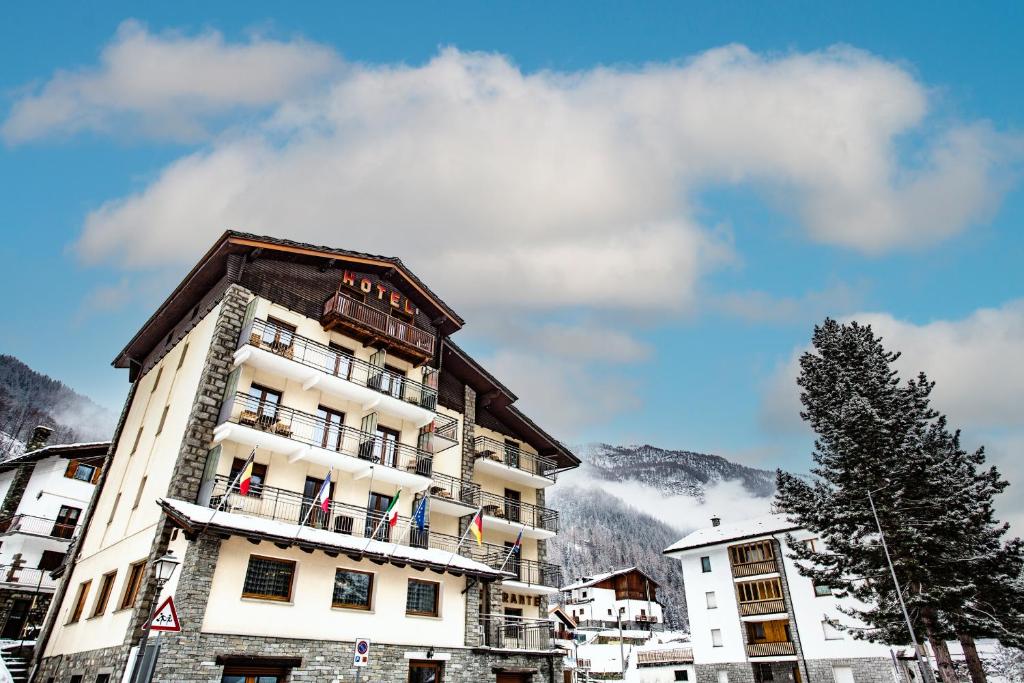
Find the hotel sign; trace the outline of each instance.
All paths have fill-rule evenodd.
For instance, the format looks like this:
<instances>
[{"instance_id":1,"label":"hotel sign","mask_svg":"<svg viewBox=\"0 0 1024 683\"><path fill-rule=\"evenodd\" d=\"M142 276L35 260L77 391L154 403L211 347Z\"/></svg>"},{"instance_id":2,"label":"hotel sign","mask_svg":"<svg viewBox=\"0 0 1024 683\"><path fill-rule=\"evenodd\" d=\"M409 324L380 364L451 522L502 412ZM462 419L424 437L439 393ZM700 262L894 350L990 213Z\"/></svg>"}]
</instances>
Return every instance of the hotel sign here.
<instances>
[{"instance_id":1,"label":"hotel sign","mask_svg":"<svg viewBox=\"0 0 1024 683\"><path fill-rule=\"evenodd\" d=\"M512 605L534 606L539 608L541 605L541 600L540 596L526 596L518 594L510 593L502 591L502 603Z\"/></svg>"},{"instance_id":2,"label":"hotel sign","mask_svg":"<svg viewBox=\"0 0 1024 683\"><path fill-rule=\"evenodd\" d=\"M342 276L342 285L366 295L374 297L381 301L385 301L393 308L413 316L418 311L410 299L399 291L388 287L380 283L375 283L370 277L345 269Z\"/></svg>"}]
</instances>

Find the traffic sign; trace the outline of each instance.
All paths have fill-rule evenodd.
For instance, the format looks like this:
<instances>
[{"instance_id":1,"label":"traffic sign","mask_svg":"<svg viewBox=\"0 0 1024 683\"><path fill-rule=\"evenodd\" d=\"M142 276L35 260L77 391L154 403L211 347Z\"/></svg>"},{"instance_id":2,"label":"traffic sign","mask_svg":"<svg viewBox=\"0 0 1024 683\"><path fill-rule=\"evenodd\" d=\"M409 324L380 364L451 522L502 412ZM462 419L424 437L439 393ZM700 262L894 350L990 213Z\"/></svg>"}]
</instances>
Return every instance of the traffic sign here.
<instances>
[{"instance_id":1,"label":"traffic sign","mask_svg":"<svg viewBox=\"0 0 1024 683\"><path fill-rule=\"evenodd\" d=\"M359 667L363 667L368 666L370 642L368 639L357 639L355 643L354 666Z\"/></svg>"},{"instance_id":2,"label":"traffic sign","mask_svg":"<svg viewBox=\"0 0 1024 683\"><path fill-rule=\"evenodd\" d=\"M168 596L155 613L152 619L149 627L151 631L164 631L177 632L181 630L180 624L173 601L172 597Z\"/></svg>"}]
</instances>

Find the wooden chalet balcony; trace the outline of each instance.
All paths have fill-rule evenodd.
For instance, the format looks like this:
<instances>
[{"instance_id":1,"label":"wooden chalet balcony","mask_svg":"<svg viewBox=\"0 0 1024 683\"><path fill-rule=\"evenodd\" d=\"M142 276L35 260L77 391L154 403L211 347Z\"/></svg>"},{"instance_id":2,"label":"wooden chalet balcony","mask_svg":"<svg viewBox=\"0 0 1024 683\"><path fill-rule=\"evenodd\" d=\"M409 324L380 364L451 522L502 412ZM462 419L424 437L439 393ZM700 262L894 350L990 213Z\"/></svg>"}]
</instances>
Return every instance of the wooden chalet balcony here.
<instances>
[{"instance_id":1,"label":"wooden chalet balcony","mask_svg":"<svg viewBox=\"0 0 1024 683\"><path fill-rule=\"evenodd\" d=\"M783 598L775 599L763 600L739 603L739 611L741 616L755 616L771 614L786 613L786 608Z\"/></svg>"},{"instance_id":2,"label":"wooden chalet balcony","mask_svg":"<svg viewBox=\"0 0 1024 683\"><path fill-rule=\"evenodd\" d=\"M746 645L747 656L752 657L783 656L796 655L795 644L789 641L780 641L778 642L769 642L751 643Z\"/></svg>"},{"instance_id":3,"label":"wooden chalet balcony","mask_svg":"<svg viewBox=\"0 0 1024 683\"><path fill-rule=\"evenodd\" d=\"M321 323L326 330L339 329L365 343L383 343L395 354L417 363L426 362L433 357L435 350L435 336L383 311L339 293L326 300L324 305Z\"/></svg>"},{"instance_id":4,"label":"wooden chalet balcony","mask_svg":"<svg viewBox=\"0 0 1024 683\"><path fill-rule=\"evenodd\" d=\"M476 467L483 471L526 485L541 488L554 484L556 477L556 464L554 460L525 451L518 447L498 441L492 438L480 436L475 439L474 444Z\"/></svg>"},{"instance_id":5,"label":"wooden chalet balcony","mask_svg":"<svg viewBox=\"0 0 1024 683\"><path fill-rule=\"evenodd\" d=\"M419 490L427 489L432 472L432 454L410 445L387 440L380 435L326 421L321 417L238 392L232 399L224 402L219 425L214 431L214 441L228 440L277 452L294 460L303 459L346 472L356 477L367 476L372 467L376 468L374 475L377 479Z\"/></svg>"},{"instance_id":6,"label":"wooden chalet balcony","mask_svg":"<svg viewBox=\"0 0 1024 683\"><path fill-rule=\"evenodd\" d=\"M649 651L637 651L637 663L639 667L662 665L693 663L693 652L691 648L674 648L670 649Z\"/></svg>"},{"instance_id":7,"label":"wooden chalet balcony","mask_svg":"<svg viewBox=\"0 0 1024 683\"><path fill-rule=\"evenodd\" d=\"M546 619L535 619L502 615L481 615L481 622L484 632L484 642L487 646L498 649L541 651L551 650L554 646L553 642L554 630L553 623Z\"/></svg>"},{"instance_id":8,"label":"wooden chalet balcony","mask_svg":"<svg viewBox=\"0 0 1024 683\"><path fill-rule=\"evenodd\" d=\"M735 578L747 577L762 574L774 573L779 571L778 560L776 556L773 541L764 540L732 546L728 548L732 573Z\"/></svg>"},{"instance_id":9,"label":"wooden chalet balcony","mask_svg":"<svg viewBox=\"0 0 1024 683\"><path fill-rule=\"evenodd\" d=\"M54 539L69 540L73 538L78 527L77 523L68 523L60 522L54 519L22 514L18 514L0 519L0 535L21 534L54 538Z\"/></svg>"},{"instance_id":10,"label":"wooden chalet balcony","mask_svg":"<svg viewBox=\"0 0 1024 683\"><path fill-rule=\"evenodd\" d=\"M509 526L515 528L523 527L524 536L536 538L541 537L545 538L555 535L558 530L558 511L508 498L497 494L481 491L479 495L483 510L485 526Z\"/></svg>"}]
</instances>

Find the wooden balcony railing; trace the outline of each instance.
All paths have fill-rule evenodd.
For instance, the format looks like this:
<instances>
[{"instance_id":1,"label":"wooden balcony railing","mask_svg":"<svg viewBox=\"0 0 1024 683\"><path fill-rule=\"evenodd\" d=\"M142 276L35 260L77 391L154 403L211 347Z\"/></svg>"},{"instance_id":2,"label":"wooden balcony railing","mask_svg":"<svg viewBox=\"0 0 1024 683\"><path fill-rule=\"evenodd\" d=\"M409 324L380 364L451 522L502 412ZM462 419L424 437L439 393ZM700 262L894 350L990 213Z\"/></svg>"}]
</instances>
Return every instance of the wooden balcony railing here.
<instances>
[{"instance_id":1,"label":"wooden balcony railing","mask_svg":"<svg viewBox=\"0 0 1024 683\"><path fill-rule=\"evenodd\" d=\"M732 565L732 570L733 576L737 578L777 572L779 571L777 561L775 558L748 563Z\"/></svg>"},{"instance_id":2,"label":"wooden balcony railing","mask_svg":"<svg viewBox=\"0 0 1024 683\"><path fill-rule=\"evenodd\" d=\"M778 656L795 655L795 644L789 641L780 641L776 642L771 642L751 643L746 645L746 652L749 657Z\"/></svg>"},{"instance_id":3,"label":"wooden balcony railing","mask_svg":"<svg viewBox=\"0 0 1024 683\"><path fill-rule=\"evenodd\" d=\"M432 454L412 446L388 440L380 435L366 432L325 420L318 416L254 397L239 391L232 400L225 401L222 410L221 422L229 422L271 433L303 444L322 448L382 465L430 477L432 470Z\"/></svg>"},{"instance_id":4,"label":"wooden balcony railing","mask_svg":"<svg viewBox=\"0 0 1024 683\"><path fill-rule=\"evenodd\" d=\"M774 599L744 602L739 603L739 611L741 616L752 616L770 614L782 613L786 612L784 600L780 599Z\"/></svg>"},{"instance_id":5,"label":"wooden balcony railing","mask_svg":"<svg viewBox=\"0 0 1024 683\"><path fill-rule=\"evenodd\" d=\"M512 445L503 443L488 437L477 437L474 442L475 454L477 458L486 458L525 472L542 476L553 481L557 478L555 474L556 464L554 460L530 453Z\"/></svg>"},{"instance_id":6,"label":"wooden balcony railing","mask_svg":"<svg viewBox=\"0 0 1024 683\"><path fill-rule=\"evenodd\" d=\"M689 648L674 648L672 649L650 651L637 651L637 662L638 666L693 663L693 651Z\"/></svg>"},{"instance_id":7,"label":"wooden balcony railing","mask_svg":"<svg viewBox=\"0 0 1024 683\"><path fill-rule=\"evenodd\" d=\"M480 492L480 499L484 515L495 517L513 523L517 523L538 529L557 532L558 528L558 512L551 509L511 499L489 492Z\"/></svg>"},{"instance_id":8,"label":"wooden balcony railing","mask_svg":"<svg viewBox=\"0 0 1024 683\"><path fill-rule=\"evenodd\" d=\"M435 348L435 336L391 315L342 294L338 292L324 303L322 323L328 329L339 323L350 329L368 332L373 336L382 338L395 344L399 351L404 351L418 358L428 359L433 356Z\"/></svg>"}]
</instances>

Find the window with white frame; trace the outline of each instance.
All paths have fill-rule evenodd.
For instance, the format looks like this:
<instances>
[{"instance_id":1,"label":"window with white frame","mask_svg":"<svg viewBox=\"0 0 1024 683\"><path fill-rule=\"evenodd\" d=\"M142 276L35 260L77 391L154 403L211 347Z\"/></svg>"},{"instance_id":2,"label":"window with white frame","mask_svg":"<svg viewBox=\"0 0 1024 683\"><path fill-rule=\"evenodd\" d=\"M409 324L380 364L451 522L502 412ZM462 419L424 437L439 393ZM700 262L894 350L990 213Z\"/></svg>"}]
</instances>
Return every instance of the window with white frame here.
<instances>
[{"instance_id":1,"label":"window with white frame","mask_svg":"<svg viewBox=\"0 0 1024 683\"><path fill-rule=\"evenodd\" d=\"M715 591L706 591L706 605L708 609L717 609L717 597Z\"/></svg>"},{"instance_id":2,"label":"window with white frame","mask_svg":"<svg viewBox=\"0 0 1024 683\"><path fill-rule=\"evenodd\" d=\"M721 629L712 629L711 631L712 645L715 647L723 647L723 642Z\"/></svg>"}]
</instances>

